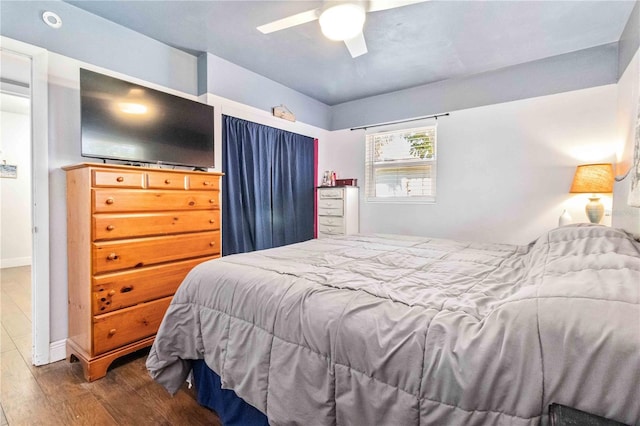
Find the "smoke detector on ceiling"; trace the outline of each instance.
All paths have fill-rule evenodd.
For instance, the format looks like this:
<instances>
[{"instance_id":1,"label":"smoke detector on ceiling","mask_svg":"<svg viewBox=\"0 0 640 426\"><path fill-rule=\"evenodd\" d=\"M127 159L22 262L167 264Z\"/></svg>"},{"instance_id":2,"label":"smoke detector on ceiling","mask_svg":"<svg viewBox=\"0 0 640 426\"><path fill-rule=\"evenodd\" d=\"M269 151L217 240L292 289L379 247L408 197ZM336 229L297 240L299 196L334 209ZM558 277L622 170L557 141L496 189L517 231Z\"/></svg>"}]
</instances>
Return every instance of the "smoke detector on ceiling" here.
<instances>
[{"instance_id":1,"label":"smoke detector on ceiling","mask_svg":"<svg viewBox=\"0 0 640 426\"><path fill-rule=\"evenodd\" d=\"M51 27L55 29L59 29L62 25L62 21L60 17L55 13L50 11L45 11L42 16L42 18L45 23Z\"/></svg>"}]
</instances>

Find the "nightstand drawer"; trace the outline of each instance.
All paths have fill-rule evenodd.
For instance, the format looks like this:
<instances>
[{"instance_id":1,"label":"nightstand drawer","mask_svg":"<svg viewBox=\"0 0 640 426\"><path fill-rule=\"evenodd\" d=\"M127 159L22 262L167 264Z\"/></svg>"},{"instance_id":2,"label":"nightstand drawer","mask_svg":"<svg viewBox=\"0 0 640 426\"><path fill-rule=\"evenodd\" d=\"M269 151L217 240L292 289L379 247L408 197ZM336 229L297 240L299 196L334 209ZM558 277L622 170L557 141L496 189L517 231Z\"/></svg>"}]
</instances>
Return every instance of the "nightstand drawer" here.
<instances>
[{"instance_id":1,"label":"nightstand drawer","mask_svg":"<svg viewBox=\"0 0 640 426\"><path fill-rule=\"evenodd\" d=\"M92 174L93 182L93 186L104 187L136 188L143 188L145 173L141 171L140 172L128 171L114 171L94 170Z\"/></svg>"},{"instance_id":2,"label":"nightstand drawer","mask_svg":"<svg viewBox=\"0 0 640 426\"><path fill-rule=\"evenodd\" d=\"M198 191L146 190L142 191L138 190L132 190L92 189L93 211L97 213L136 211L152 211L165 210L167 206L171 206L171 210L195 210L219 208L219 197L217 191Z\"/></svg>"},{"instance_id":3,"label":"nightstand drawer","mask_svg":"<svg viewBox=\"0 0 640 426\"><path fill-rule=\"evenodd\" d=\"M173 297L171 296L165 298L127 308L107 314L94 317L93 344L93 350L95 354L100 354L147 337L154 335L157 331L167 309Z\"/></svg>"},{"instance_id":4,"label":"nightstand drawer","mask_svg":"<svg viewBox=\"0 0 640 426\"><path fill-rule=\"evenodd\" d=\"M97 242L92 244L92 259L93 273L97 274L132 268L139 268L156 264L190 258L215 255L220 253L220 231L213 231L162 237L152 237L104 242Z\"/></svg>"},{"instance_id":5,"label":"nightstand drawer","mask_svg":"<svg viewBox=\"0 0 640 426\"><path fill-rule=\"evenodd\" d=\"M186 176L182 175L178 173L169 173L156 172L148 174L148 188L153 189L186 189Z\"/></svg>"},{"instance_id":6,"label":"nightstand drawer","mask_svg":"<svg viewBox=\"0 0 640 426\"><path fill-rule=\"evenodd\" d=\"M158 235L165 235L203 231L211 231L220 229L220 210L200 210L198 211L181 211L154 213L100 214L93 215L93 230L94 240L103 240Z\"/></svg>"},{"instance_id":7,"label":"nightstand drawer","mask_svg":"<svg viewBox=\"0 0 640 426\"><path fill-rule=\"evenodd\" d=\"M219 256L200 258L157 266L100 275L92 278L92 286L93 302L92 311L94 315L102 314L168 296L173 295L180 284L191 269L202 262L218 257Z\"/></svg>"},{"instance_id":8,"label":"nightstand drawer","mask_svg":"<svg viewBox=\"0 0 640 426\"><path fill-rule=\"evenodd\" d=\"M319 189L318 191L320 200L321 199L342 199L344 193L343 189L339 188L335 189Z\"/></svg>"}]
</instances>

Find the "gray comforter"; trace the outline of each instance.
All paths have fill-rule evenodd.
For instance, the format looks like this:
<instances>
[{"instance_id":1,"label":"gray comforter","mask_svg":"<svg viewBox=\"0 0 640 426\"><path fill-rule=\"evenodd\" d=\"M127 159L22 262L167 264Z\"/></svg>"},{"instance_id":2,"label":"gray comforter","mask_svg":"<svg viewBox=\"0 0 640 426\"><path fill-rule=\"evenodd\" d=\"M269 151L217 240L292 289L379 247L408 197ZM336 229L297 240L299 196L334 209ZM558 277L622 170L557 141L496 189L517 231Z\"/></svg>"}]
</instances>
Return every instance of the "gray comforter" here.
<instances>
[{"instance_id":1,"label":"gray comforter","mask_svg":"<svg viewBox=\"0 0 640 426\"><path fill-rule=\"evenodd\" d=\"M161 326L146 364L153 377L173 394L189 375L190 359L202 359L221 376L223 387L234 389L239 396L266 414L271 424L330 425L530 425L547 422L547 406L553 401L630 424L640 422L640 245L622 231L601 226L581 225L555 229L527 246L470 243L407 236L361 235L317 240L209 261L194 268L176 293Z\"/></svg>"}]
</instances>

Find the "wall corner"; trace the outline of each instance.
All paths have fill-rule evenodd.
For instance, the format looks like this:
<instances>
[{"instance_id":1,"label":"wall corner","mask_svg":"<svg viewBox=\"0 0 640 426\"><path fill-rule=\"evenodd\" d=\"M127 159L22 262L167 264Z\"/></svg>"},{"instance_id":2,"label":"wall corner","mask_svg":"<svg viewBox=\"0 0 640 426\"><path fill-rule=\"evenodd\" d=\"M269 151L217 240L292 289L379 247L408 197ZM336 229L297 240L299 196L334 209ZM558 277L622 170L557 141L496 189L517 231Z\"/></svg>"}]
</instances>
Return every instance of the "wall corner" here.
<instances>
[{"instance_id":1,"label":"wall corner","mask_svg":"<svg viewBox=\"0 0 640 426\"><path fill-rule=\"evenodd\" d=\"M197 56L197 95L200 96L209 92L208 77L208 58L209 54L205 52Z\"/></svg>"},{"instance_id":2,"label":"wall corner","mask_svg":"<svg viewBox=\"0 0 640 426\"><path fill-rule=\"evenodd\" d=\"M640 46L640 1L636 0L634 7L618 42L618 79L620 79L625 72L639 48Z\"/></svg>"}]
</instances>

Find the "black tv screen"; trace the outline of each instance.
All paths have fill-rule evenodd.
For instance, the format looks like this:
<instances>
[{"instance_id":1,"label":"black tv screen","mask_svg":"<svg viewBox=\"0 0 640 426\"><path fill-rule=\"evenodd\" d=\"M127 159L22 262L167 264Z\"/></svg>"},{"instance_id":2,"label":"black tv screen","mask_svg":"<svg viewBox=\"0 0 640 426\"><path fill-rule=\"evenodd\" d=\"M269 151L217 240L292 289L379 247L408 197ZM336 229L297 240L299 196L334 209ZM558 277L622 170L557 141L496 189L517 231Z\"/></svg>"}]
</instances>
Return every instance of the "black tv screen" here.
<instances>
[{"instance_id":1,"label":"black tv screen","mask_svg":"<svg viewBox=\"0 0 640 426\"><path fill-rule=\"evenodd\" d=\"M183 98L87 70L80 69L81 118L81 145L82 156L103 159L120 160L136 163L153 163L208 168L214 166L213 107Z\"/></svg>"}]
</instances>

